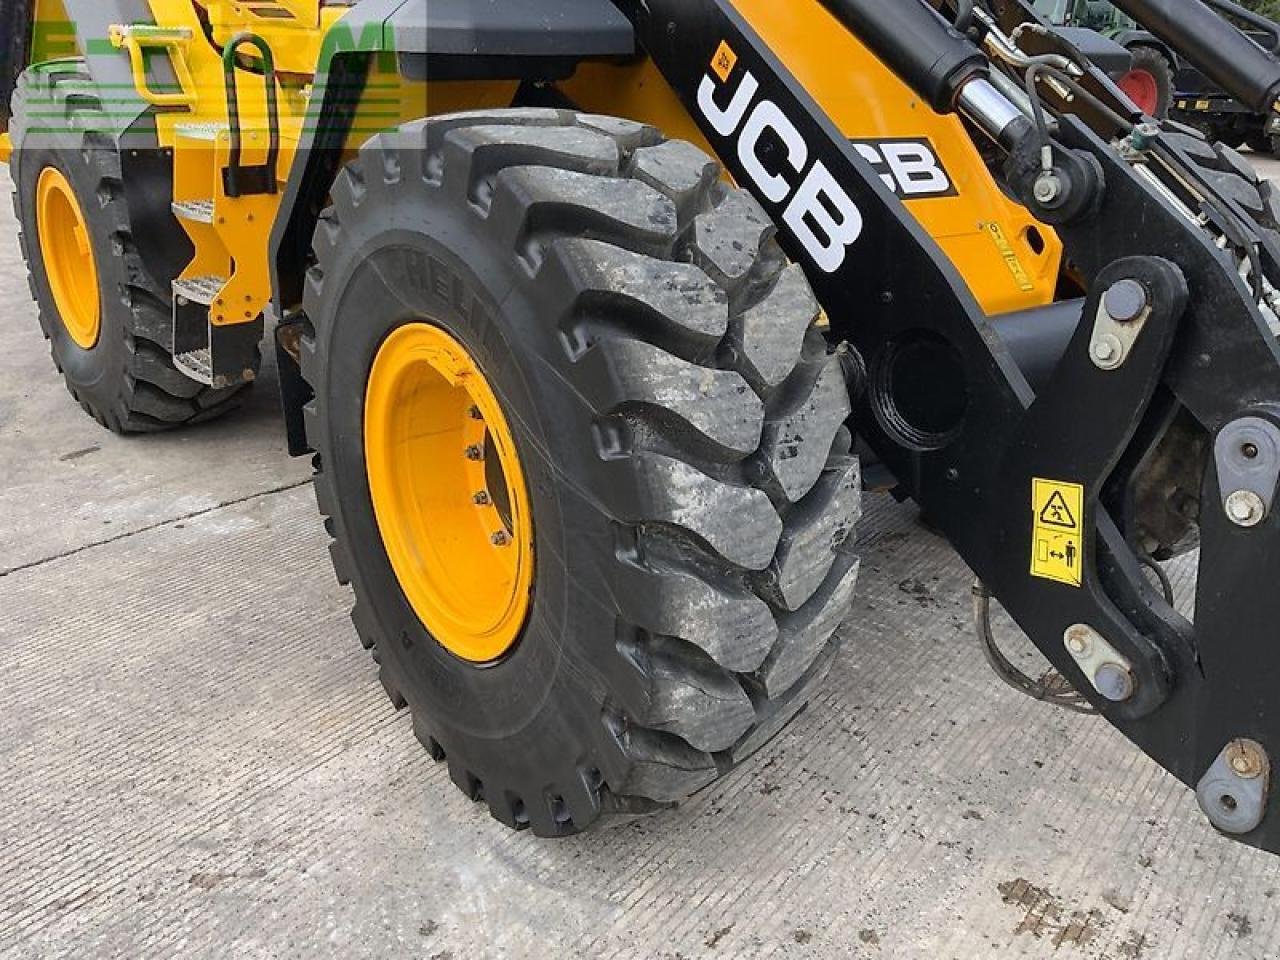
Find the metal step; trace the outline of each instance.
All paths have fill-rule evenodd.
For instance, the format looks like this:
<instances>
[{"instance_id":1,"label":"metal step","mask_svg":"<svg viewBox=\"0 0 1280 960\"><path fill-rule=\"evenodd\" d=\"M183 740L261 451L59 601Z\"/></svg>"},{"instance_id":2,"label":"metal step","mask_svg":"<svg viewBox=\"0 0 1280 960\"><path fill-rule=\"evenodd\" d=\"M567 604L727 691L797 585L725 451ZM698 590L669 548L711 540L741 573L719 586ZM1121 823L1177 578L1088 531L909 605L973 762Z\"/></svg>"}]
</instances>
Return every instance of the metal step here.
<instances>
[{"instance_id":1,"label":"metal step","mask_svg":"<svg viewBox=\"0 0 1280 960\"><path fill-rule=\"evenodd\" d=\"M190 222L206 224L212 224L214 220L214 202L210 200L196 200L194 201L176 201L171 204L172 211L177 218Z\"/></svg>"},{"instance_id":2,"label":"metal step","mask_svg":"<svg viewBox=\"0 0 1280 960\"><path fill-rule=\"evenodd\" d=\"M172 284L173 294L175 298L185 302L208 306L213 304L218 294L228 282L227 278L216 276L205 276L174 280Z\"/></svg>"},{"instance_id":3,"label":"metal step","mask_svg":"<svg viewBox=\"0 0 1280 960\"><path fill-rule=\"evenodd\" d=\"M207 385L213 385L213 377L212 354L209 348L173 355L174 366L181 372L195 381Z\"/></svg>"}]
</instances>

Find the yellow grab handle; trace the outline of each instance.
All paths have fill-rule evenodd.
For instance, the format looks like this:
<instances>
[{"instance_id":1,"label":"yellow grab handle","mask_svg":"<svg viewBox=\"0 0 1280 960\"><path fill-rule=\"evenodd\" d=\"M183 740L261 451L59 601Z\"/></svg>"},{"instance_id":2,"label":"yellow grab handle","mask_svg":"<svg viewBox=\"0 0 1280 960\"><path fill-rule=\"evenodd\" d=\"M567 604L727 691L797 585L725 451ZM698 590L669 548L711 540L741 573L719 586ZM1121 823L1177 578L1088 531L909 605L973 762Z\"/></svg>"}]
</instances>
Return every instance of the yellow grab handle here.
<instances>
[{"instance_id":1,"label":"yellow grab handle","mask_svg":"<svg viewBox=\"0 0 1280 960\"><path fill-rule=\"evenodd\" d=\"M111 25L109 37L114 48L127 50L130 58L134 86L139 96L145 101L153 105L165 107L179 106L191 108L196 104L194 81L186 60L186 49L192 39L192 32L186 28L164 28L145 25ZM181 90L177 92L159 92L151 89L147 75L143 48L164 49L169 53Z\"/></svg>"}]
</instances>

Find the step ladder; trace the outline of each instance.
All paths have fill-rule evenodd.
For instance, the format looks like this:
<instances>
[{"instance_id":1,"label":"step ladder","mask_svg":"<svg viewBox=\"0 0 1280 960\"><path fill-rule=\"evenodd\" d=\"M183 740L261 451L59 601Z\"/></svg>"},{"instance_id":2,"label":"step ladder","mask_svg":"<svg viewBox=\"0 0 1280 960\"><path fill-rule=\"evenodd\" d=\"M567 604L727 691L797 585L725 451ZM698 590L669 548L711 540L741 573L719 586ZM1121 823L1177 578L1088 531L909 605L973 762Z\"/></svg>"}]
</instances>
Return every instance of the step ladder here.
<instances>
[{"instance_id":1,"label":"step ladder","mask_svg":"<svg viewBox=\"0 0 1280 960\"><path fill-rule=\"evenodd\" d=\"M227 123L192 122L175 124L173 213L192 241L195 256L172 285L173 319L172 353L175 366L193 380L217 388L231 387L255 378L270 290L270 234L279 205L278 171L281 143L274 59L268 43L252 33L240 33L225 46L223 60L227 102ZM246 129L241 119L236 78L236 57L243 46L254 46L262 58L268 116L264 127ZM262 162L245 162L247 153Z\"/></svg>"}]
</instances>

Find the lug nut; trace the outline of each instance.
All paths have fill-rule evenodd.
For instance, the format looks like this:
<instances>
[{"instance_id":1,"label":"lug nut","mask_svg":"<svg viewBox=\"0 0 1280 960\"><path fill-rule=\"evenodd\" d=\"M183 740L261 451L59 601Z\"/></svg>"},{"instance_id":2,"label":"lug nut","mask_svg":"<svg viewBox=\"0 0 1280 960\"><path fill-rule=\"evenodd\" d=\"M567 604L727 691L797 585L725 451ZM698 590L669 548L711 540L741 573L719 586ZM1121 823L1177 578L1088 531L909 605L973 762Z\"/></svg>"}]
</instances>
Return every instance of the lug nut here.
<instances>
[{"instance_id":1,"label":"lug nut","mask_svg":"<svg viewBox=\"0 0 1280 960\"><path fill-rule=\"evenodd\" d=\"M490 495L487 491L480 491L475 494L473 498L474 504L480 506L488 506L492 504L492 499Z\"/></svg>"},{"instance_id":2,"label":"lug nut","mask_svg":"<svg viewBox=\"0 0 1280 960\"><path fill-rule=\"evenodd\" d=\"M1225 506L1228 517L1234 524L1244 527L1254 527L1265 518L1266 508L1260 496L1252 490L1239 490L1234 492L1227 498Z\"/></svg>"},{"instance_id":3,"label":"lug nut","mask_svg":"<svg viewBox=\"0 0 1280 960\"><path fill-rule=\"evenodd\" d=\"M494 546L503 547L509 545L511 537L504 531L498 531L493 534L491 538L491 542Z\"/></svg>"},{"instance_id":4,"label":"lug nut","mask_svg":"<svg viewBox=\"0 0 1280 960\"><path fill-rule=\"evenodd\" d=\"M1112 702L1124 702L1132 697L1135 687L1132 672L1119 664L1111 663L1105 663L1099 666L1094 678L1094 686L1101 695Z\"/></svg>"},{"instance_id":5,"label":"lug nut","mask_svg":"<svg viewBox=\"0 0 1280 960\"><path fill-rule=\"evenodd\" d=\"M479 445L471 445L466 448L465 453L466 458L471 461L479 461L483 459L483 451Z\"/></svg>"}]
</instances>

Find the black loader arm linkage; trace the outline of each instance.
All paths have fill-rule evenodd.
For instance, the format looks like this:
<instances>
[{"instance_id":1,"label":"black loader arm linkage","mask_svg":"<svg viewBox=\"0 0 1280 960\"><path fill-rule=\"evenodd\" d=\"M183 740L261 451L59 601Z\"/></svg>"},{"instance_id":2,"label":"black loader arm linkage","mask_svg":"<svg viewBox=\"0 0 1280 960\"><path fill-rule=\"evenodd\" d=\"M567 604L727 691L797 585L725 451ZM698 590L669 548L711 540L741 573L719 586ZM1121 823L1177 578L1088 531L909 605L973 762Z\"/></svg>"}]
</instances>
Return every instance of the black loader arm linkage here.
<instances>
[{"instance_id":1,"label":"black loader arm linkage","mask_svg":"<svg viewBox=\"0 0 1280 960\"><path fill-rule=\"evenodd\" d=\"M1214 194L1160 131L1129 106L1106 139L1069 112L1060 117L1052 145L1056 195L1037 207L1039 142L1021 114L987 131L1010 151L1009 177L1030 209L1055 226L1089 291L1082 320L1053 376L1034 393L948 259L733 7L723 0L615 0L635 25L637 39L687 105L728 170L772 214L787 252L804 266L831 321L833 336L857 349L867 367L866 387L855 400L857 429L1046 657L1127 737L1197 793L1214 826L1250 844L1280 853L1280 791L1270 789L1270 757L1280 757L1280 643L1280 510L1271 510L1280 464L1280 352L1239 266L1187 210L1143 173L1144 165L1172 171L1207 196L1205 218L1239 234L1239 207ZM1175 612L1152 586L1107 504L1107 490L1122 490L1175 408L1184 407L1215 440L1202 491L1202 545L1194 625ZM988 90L986 56L917 0L826 0L830 11L937 109L950 111ZM1280 251L1252 236L1247 239L1274 277ZM1238 490L1263 511L1248 518L1225 498ZM1096 73L1081 82L1102 93L1113 89ZM1142 152L1143 163L1131 163L1117 145Z\"/></svg>"}]
</instances>

